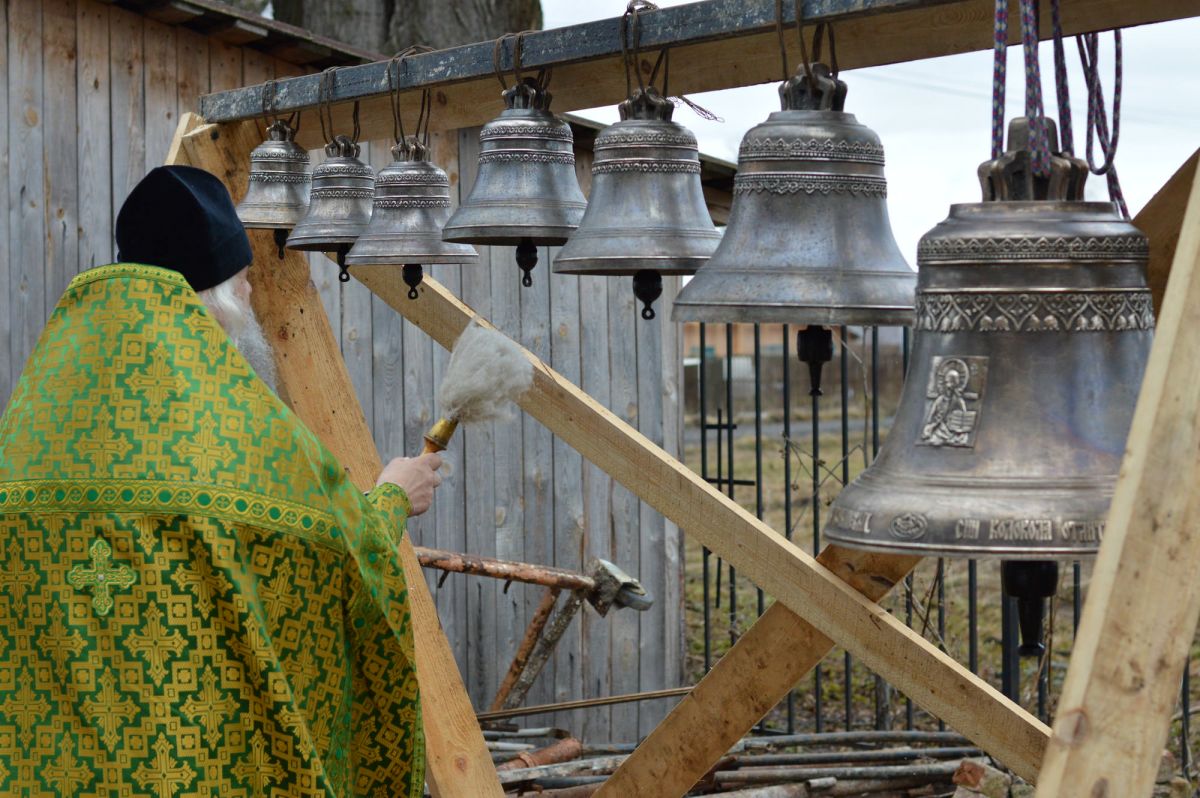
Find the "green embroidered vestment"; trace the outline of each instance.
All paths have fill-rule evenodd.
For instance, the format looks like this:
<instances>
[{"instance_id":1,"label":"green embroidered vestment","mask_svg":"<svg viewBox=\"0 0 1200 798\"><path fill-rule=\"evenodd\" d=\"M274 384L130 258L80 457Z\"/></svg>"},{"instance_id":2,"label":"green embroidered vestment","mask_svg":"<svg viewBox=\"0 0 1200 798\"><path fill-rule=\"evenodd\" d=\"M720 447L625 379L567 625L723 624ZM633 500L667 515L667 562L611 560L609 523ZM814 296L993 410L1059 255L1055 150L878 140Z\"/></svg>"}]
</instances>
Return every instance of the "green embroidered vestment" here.
<instances>
[{"instance_id":1,"label":"green embroidered vestment","mask_svg":"<svg viewBox=\"0 0 1200 798\"><path fill-rule=\"evenodd\" d=\"M364 497L350 484L336 460L253 372L179 274L149 266L119 264L93 269L76 277L54 311L0 422L0 795L254 798L418 796L423 790L424 750L406 589L396 546L410 507L402 491L388 484Z\"/></svg>"}]
</instances>

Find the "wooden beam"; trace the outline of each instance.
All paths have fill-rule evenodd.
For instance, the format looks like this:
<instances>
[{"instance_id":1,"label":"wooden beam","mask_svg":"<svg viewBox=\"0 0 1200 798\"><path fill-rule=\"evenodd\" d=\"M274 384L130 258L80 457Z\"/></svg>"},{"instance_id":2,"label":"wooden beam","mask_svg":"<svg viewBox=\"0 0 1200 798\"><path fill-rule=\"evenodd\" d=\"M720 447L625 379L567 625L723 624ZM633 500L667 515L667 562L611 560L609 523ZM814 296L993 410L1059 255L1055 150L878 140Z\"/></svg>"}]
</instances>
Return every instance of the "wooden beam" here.
<instances>
[{"instance_id":1,"label":"wooden beam","mask_svg":"<svg viewBox=\"0 0 1200 798\"><path fill-rule=\"evenodd\" d=\"M282 398L336 456L357 488L365 491L373 487L382 464L309 271L307 258L291 250L280 261L270 231L250 231L255 267L250 270L254 307L275 353ZM422 695L427 757L427 777L435 796L502 796L502 790L451 650L443 632L410 538L404 537L399 546L407 581L416 650L418 680ZM196 119L189 114L180 127L192 126L179 147L189 163L221 176L236 199L244 194L248 179L248 157L259 138L253 122L219 128L213 125L195 126Z\"/></svg>"},{"instance_id":2,"label":"wooden beam","mask_svg":"<svg viewBox=\"0 0 1200 798\"><path fill-rule=\"evenodd\" d=\"M745 734L829 653L835 643L781 603L773 604L720 660L604 784L595 798L618 798L624 796L683 796ZM921 560L915 557L886 555L828 545L817 560L865 597L877 602Z\"/></svg>"},{"instance_id":3,"label":"wooden beam","mask_svg":"<svg viewBox=\"0 0 1200 798\"><path fill-rule=\"evenodd\" d=\"M763 523L526 350L534 368L534 387L518 402L522 408L607 473L809 623L818 633L841 645L915 701L1028 779L1036 775L1049 731L1047 727L849 585L823 565ZM398 269L391 267L360 267L350 270L380 298L448 349L477 314L428 276L417 300L409 300Z\"/></svg>"},{"instance_id":4,"label":"wooden beam","mask_svg":"<svg viewBox=\"0 0 1200 798\"><path fill-rule=\"evenodd\" d=\"M1175 254L1189 195L1193 184L1197 165L1200 160L1200 150L1196 151L1160 189L1133 220L1134 225L1149 237L1150 258L1147 270L1147 278L1152 294L1155 313L1159 314Z\"/></svg>"},{"instance_id":5,"label":"wooden beam","mask_svg":"<svg viewBox=\"0 0 1200 798\"><path fill-rule=\"evenodd\" d=\"M1200 369L1200 182L1193 169L1188 194L1176 193L1174 202L1186 207L1163 304L1103 542L1096 562L1037 791L1039 798L1150 796L1179 691L1180 680L1200 613L1200 587L1195 580L1200 561L1200 396L1191 377ZM1177 206L1167 216L1178 216Z\"/></svg>"},{"instance_id":6,"label":"wooden beam","mask_svg":"<svg viewBox=\"0 0 1200 798\"><path fill-rule=\"evenodd\" d=\"M709 0L643 14L643 48L671 45L671 91L679 95L781 80L773 0ZM991 49L994 0L804 0L805 23L836 22L839 64L843 70ZM523 61L527 67L553 66L554 110L561 112L614 104L624 99L626 86L620 51L620 20L616 17L574 26L532 33L525 39ZM434 88L433 129L452 129L482 124L502 110L500 92L492 68L492 42L485 42L409 58L401 80L403 113L416 114L420 86ZM385 139L391 135L392 123L386 76L387 61L341 69L334 84L335 128L345 130L349 126L351 101L361 100L362 140ZM1198 12L1194 0L1074 0L1063 7L1065 34L1125 27L1193 16ZM217 122L260 116L262 86L205 96L200 110L207 120ZM277 101L281 110L312 109L317 105L319 74L279 83ZM303 126L298 139L308 148L321 147L319 124ZM799 56L794 26L785 37L793 69ZM1043 34L1049 36L1049 3L1043 3ZM793 3L785 3L785 18L794 25ZM1019 26L1010 25L1010 42L1019 42ZM1018 19L1017 0L1012 0L1011 19ZM855 110L852 75L849 110ZM512 47L508 47L505 63L511 63Z\"/></svg>"}]
</instances>

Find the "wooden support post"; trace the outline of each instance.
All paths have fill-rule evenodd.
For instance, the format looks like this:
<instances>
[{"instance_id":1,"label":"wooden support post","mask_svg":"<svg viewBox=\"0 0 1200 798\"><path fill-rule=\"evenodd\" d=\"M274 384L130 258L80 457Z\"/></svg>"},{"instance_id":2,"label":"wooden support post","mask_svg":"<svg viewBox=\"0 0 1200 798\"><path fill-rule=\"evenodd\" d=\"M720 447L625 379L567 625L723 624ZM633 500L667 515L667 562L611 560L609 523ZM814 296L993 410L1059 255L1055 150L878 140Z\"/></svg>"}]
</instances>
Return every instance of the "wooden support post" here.
<instances>
[{"instance_id":1,"label":"wooden support post","mask_svg":"<svg viewBox=\"0 0 1200 798\"><path fill-rule=\"evenodd\" d=\"M270 231L250 231L256 267L250 270L254 306L275 353L282 396L305 423L338 458L359 490L371 489L382 465L319 297L310 278L308 262L302 254L290 251L280 260ZM451 650L443 632L411 541L405 536L400 545L413 624L418 676L424 707L428 781L435 796L499 796L503 793ZM171 148L179 160L205 169L221 177L237 199L244 193L248 178L248 157L259 139L254 124L204 125L191 113L181 120L179 145Z\"/></svg>"},{"instance_id":2,"label":"wooden support post","mask_svg":"<svg viewBox=\"0 0 1200 798\"><path fill-rule=\"evenodd\" d=\"M712 487L707 482L527 351L534 368L534 385L518 404L580 453L716 553L806 621L820 634L839 644L916 701L1024 777L1035 777L1050 729L845 582L833 572ZM398 269L387 267L360 267L350 270L379 297L448 349L477 315L433 279L426 278L419 300L409 300ZM781 655L777 647L769 656Z\"/></svg>"},{"instance_id":3,"label":"wooden support post","mask_svg":"<svg viewBox=\"0 0 1200 798\"><path fill-rule=\"evenodd\" d=\"M775 705L832 650L835 643L780 602L770 607L624 762L597 793L597 797L684 795ZM873 553L827 545L817 560L869 599L877 601L917 565L921 558Z\"/></svg>"},{"instance_id":4,"label":"wooden support post","mask_svg":"<svg viewBox=\"0 0 1200 798\"><path fill-rule=\"evenodd\" d=\"M1155 315L1161 314L1163 298L1182 227L1182 220L1188 204L1187 200L1193 185L1197 164L1200 160L1200 149L1187 160L1142 209L1133 220L1134 225L1149 237L1150 258L1147 270L1147 279L1152 293Z\"/></svg>"},{"instance_id":5,"label":"wooden support post","mask_svg":"<svg viewBox=\"0 0 1200 798\"><path fill-rule=\"evenodd\" d=\"M1174 203L1186 203L1171 272L1121 471L1089 590L1037 791L1038 798L1142 798L1151 794L1185 662L1200 613L1200 587L1195 579L1200 563L1200 397L1192 377L1200 368L1200 183L1193 168L1188 193L1176 193ZM1167 217L1179 217L1177 205Z\"/></svg>"}]
</instances>

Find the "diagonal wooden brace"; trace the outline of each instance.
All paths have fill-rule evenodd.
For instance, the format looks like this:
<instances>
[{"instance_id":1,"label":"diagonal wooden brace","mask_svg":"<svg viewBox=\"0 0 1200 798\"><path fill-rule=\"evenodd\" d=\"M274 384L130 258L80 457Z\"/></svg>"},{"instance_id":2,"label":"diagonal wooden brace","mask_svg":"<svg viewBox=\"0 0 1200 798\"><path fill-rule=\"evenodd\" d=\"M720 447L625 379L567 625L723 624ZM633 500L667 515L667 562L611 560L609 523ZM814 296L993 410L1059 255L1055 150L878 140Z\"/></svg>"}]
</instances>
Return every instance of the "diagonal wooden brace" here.
<instances>
[{"instance_id":1,"label":"diagonal wooden brace","mask_svg":"<svg viewBox=\"0 0 1200 798\"><path fill-rule=\"evenodd\" d=\"M270 231L249 231L256 267L250 270L254 307L276 355L281 396L345 467L353 483L364 492L373 486L382 464L318 294L310 278L307 257L290 249L280 261ZM428 781L434 796L502 796L499 781L410 539L405 536L400 545L413 624L418 676L424 707ZM260 141L254 124L206 125L191 113L182 120L168 162L196 165L222 177L235 199L244 194L248 178L248 153Z\"/></svg>"},{"instance_id":2,"label":"diagonal wooden brace","mask_svg":"<svg viewBox=\"0 0 1200 798\"><path fill-rule=\"evenodd\" d=\"M712 487L708 483L529 352L525 352L534 366L534 387L519 401L521 408L650 505L731 564L811 626L814 632L844 647L875 672L1025 778L1035 778L1050 729L842 580L839 576ZM350 271L378 296L444 347L450 348L476 314L433 279L427 277L418 300L409 300L398 269L391 267L358 267ZM770 656L794 656L787 638L776 640ZM814 647L833 644L819 639Z\"/></svg>"}]
</instances>

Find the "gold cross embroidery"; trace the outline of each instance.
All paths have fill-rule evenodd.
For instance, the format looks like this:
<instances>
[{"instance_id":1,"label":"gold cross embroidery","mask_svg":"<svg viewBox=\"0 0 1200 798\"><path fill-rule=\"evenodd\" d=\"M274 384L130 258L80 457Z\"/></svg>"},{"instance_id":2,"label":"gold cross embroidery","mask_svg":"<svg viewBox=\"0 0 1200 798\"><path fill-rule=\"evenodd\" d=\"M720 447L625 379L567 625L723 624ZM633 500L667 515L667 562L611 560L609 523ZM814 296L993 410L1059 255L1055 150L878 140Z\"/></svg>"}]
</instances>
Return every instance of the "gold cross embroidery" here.
<instances>
[{"instance_id":1,"label":"gold cross embroidery","mask_svg":"<svg viewBox=\"0 0 1200 798\"><path fill-rule=\"evenodd\" d=\"M234 453L230 444L217 434L218 423L209 412L197 424L197 433L190 439L186 439L176 444L176 450L191 459L196 470L203 478L212 478L212 472L218 465L225 466L233 459Z\"/></svg>"},{"instance_id":2,"label":"gold cross embroidery","mask_svg":"<svg viewBox=\"0 0 1200 798\"><path fill-rule=\"evenodd\" d=\"M147 621L139 631L128 636L126 646L129 651L142 657L149 666L149 674L156 685L160 686L168 671L166 665L169 655L179 656L187 645L178 630L169 631L162 624L163 613L157 605L153 605L145 613Z\"/></svg>"},{"instance_id":3,"label":"gold cross embroidery","mask_svg":"<svg viewBox=\"0 0 1200 798\"><path fill-rule=\"evenodd\" d=\"M102 689L92 698L85 699L81 705L84 715L99 726L102 732L101 739L109 751L114 751L120 741L120 729L136 715L137 709L133 701L118 690L116 678L111 669L107 668L98 680Z\"/></svg>"},{"instance_id":4,"label":"gold cross embroidery","mask_svg":"<svg viewBox=\"0 0 1200 798\"><path fill-rule=\"evenodd\" d=\"M150 764L144 763L133 771L134 778L145 787L152 790L161 798L175 795L178 789L189 785L196 778L196 773L189 765L178 763L172 756L172 745L165 735L160 734L153 745L155 756Z\"/></svg>"},{"instance_id":5,"label":"gold cross embroidery","mask_svg":"<svg viewBox=\"0 0 1200 798\"><path fill-rule=\"evenodd\" d=\"M203 728L206 744L215 751L221 739L220 731L225 718L230 717L237 708L237 702L226 693L218 689L218 677L211 667L206 667L201 679L202 688L197 695L189 697L182 707L184 714Z\"/></svg>"},{"instance_id":6,"label":"gold cross embroidery","mask_svg":"<svg viewBox=\"0 0 1200 798\"><path fill-rule=\"evenodd\" d=\"M164 347L159 343L151 354L151 362L142 370L134 372L125 382L141 394L147 399L147 414L151 420L157 422L164 414L166 401L171 394L178 396L186 384L181 374L172 371L167 361L168 355Z\"/></svg>"},{"instance_id":7,"label":"gold cross embroidery","mask_svg":"<svg viewBox=\"0 0 1200 798\"><path fill-rule=\"evenodd\" d=\"M251 785L255 798L266 796L268 787L273 783L282 779L285 774L282 767L272 758L267 750L266 741L260 730L256 730L250 741L252 750L231 771L241 781Z\"/></svg>"},{"instance_id":8,"label":"gold cross embroidery","mask_svg":"<svg viewBox=\"0 0 1200 798\"><path fill-rule=\"evenodd\" d=\"M91 588L93 594L92 603L94 610L100 615L106 615L111 609L114 602L110 591L115 588L129 588L136 580L136 576L131 568L126 565L112 566L110 562L112 549L103 539L97 538L90 548L92 568L77 564L67 575L67 582L78 590Z\"/></svg>"}]
</instances>

